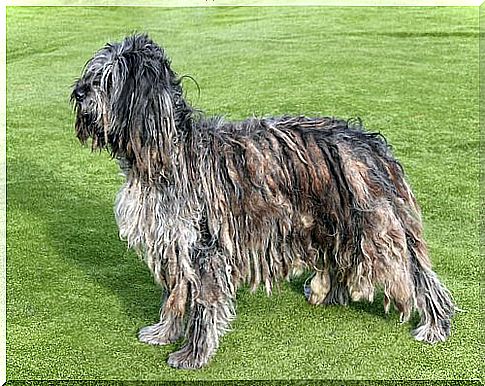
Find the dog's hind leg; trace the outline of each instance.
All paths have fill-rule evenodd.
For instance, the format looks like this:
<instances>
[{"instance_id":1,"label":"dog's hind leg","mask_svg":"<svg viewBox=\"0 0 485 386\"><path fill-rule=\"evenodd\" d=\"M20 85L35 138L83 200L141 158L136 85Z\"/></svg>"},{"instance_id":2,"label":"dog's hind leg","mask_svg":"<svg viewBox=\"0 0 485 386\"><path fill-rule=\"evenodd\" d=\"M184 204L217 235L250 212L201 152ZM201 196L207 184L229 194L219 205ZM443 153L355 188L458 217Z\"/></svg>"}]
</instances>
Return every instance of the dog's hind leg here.
<instances>
[{"instance_id":1,"label":"dog's hind leg","mask_svg":"<svg viewBox=\"0 0 485 386\"><path fill-rule=\"evenodd\" d=\"M328 269L326 269L316 271L310 282L310 285L305 285L304 290L305 295L309 303L315 305L338 305L336 304L344 305L348 304L349 296L346 284L337 280L335 276L330 274Z\"/></svg>"},{"instance_id":2,"label":"dog's hind leg","mask_svg":"<svg viewBox=\"0 0 485 386\"><path fill-rule=\"evenodd\" d=\"M164 295L164 299L160 314L160 321L153 325L142 328L138 333L138 337L141 342L156 345L164 345L173 343L179 339L183 334L184 320L183 318L185 311L187 295L187 285L185 282L181 282L170 292L167 290Z\"/></svg>"},{"instance_id":3,"label":"dog's hind leg","mask_svg":"<svg viewBox=\"0 0 485 386\"><path fill-rule=\"evenodd\" d=\"M338 279L338 275L334 273L330 275L330 289L323 303L325 305L347 305L349 302L349 294L348 289L346 283Z\"/></svg>"},{"instance_id":4,"label":"dog's hind leg","mask_svg":"<svg viewBox=\"0 0 485 386\"><path fill-rule=\"evenodd\" d=\"M335 276L330 274L328 269L316 271L309 284L304 286L304 294L310 304L317 305L347 305L349 301L349 294L346 283L338 281Z\"/></svg>"},{"instance_id":5,"label":"dog's hind leg","mask_svg":"<svg viewBox=\"0 0 485 386\"><path fill-rule=\"evenodd\" d=\"M316 271L313 277L310 282L310 285L305 284L304 288L304 292L307 299L309 303L315 305L319 305L323 303L326 297L330 290L330 277L327 269Z\"/></svg>"}]
</instances>

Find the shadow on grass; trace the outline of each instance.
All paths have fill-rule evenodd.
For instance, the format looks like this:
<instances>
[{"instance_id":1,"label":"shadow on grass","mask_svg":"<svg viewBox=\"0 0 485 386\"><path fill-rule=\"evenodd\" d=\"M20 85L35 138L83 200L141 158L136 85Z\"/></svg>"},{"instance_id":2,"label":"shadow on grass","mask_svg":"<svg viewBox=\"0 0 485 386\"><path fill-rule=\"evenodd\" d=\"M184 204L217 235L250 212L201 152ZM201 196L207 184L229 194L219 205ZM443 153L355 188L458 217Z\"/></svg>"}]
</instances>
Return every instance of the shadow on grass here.
<instances>
[{"instance_id":1,"label":"shadow on grass","mask_svg":"<svg viewBox=\"0 0 485 386\"><path fill-rule=\"evenodd\" d=\"M347 307L352 310L359 312L364 312L377 318L388 320L391 319L399 320L399 312L392 306L388 314L385 313L384 306L384 294L382 290L376 289L373 302L361 301L356 302L349 300L349 304L345 306L339 305L331 305L317 306L320 307ZM290 281L288 285L291 290L304 296L303 293L303 288L307 279L312 275L309 271L301 276ZM410 331L416 327L420 320L418 312L414 312L407 324Z\"/></svg>"},{"instance_id":2,"label":"shadow on grass","mask_svg":"<svg viewBox=\"0 0 485 386\"><path fill-rule=\"evenodd\" d=\"M383 294L379 291L377 291L374 301L371 303L364 301L357 302L349 301L349 304L347 306L335 305L328 305L322 307L349 307L350 309L367 312L367 313L384 318L388 317L387 316L384 311L383 304L384 299ZM307 273L303 275L290 281L289 286L294 292L300 293L303 297L303 289L306 279L311 276L311 273Z\"/></svg>"},{"instance_id":3,"label":"shadow on grass","mask_svg":"<svg viewBox=\"0 0 485 386\"><path fill-rule=\"evenodd\" d=\"M28 212L41 220L50 245L60 257L72 262L86 274L87 280L97 283L106 288L118 297L127 314L138 327L157 321L162 290L157 287L144 263L137 258L135 254L127 250L126 244L119 239L112 208L117 188L103 180L99 183L79 180L80 173L74 177L25 160L9 162L9 169L17 179L8 185L8 194L12 209ZM112 201L107 199L106 190L111 192ZM45 165L52 167L46 161Z\"/></svg>"}]
</instances>

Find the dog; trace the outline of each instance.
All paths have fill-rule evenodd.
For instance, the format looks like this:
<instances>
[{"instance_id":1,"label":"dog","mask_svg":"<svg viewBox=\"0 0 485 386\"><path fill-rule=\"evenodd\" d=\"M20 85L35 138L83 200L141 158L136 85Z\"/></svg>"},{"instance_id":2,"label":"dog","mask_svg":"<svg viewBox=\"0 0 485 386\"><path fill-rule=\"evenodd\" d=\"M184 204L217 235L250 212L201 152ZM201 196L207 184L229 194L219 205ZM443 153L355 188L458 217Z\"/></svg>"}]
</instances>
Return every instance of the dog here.
<instances>
[{"instance_id":1,"label":"dog","mask_svg":"<svg viewBox=\"0 0 485 386\"><path fill-rule=\"evenodd\" d=\"M405 177L402 165L394 158L384 136L365 130L361 123L329 117L311 118L301 116L258 119L252 118L239 122L228 122L220 117L208 117L191 106L184 96L180 77L172 70L171 63L164 50L146 35L136 34L100 49L86 64L81 77L74 85L71 97L76 116L75 131L82 144L92 139L92 149L107 149L118 162L126 180L116 197L115 214L120 236L142 256L164 293L159 322L139 331L139 341L159 345L170 344L184 337L183 347L168 356L168 365L177 368L195 369L206 365L217 350L221 336L227 332L235 314L235 300L238 287L247 283L253 291L263 284L269 295L276 282L307 272L309 276L303 290L310 304L346 304L350 301L373 301L376 289L383 289L385 312L394 304L402 322L408 321L414 310L419 312L420 321L413 334L417 340L433 343L446 340L450 333L450 326L455 307L452 297L433 271L424 239L420 209Z\"/></svg>"}]
</instances>

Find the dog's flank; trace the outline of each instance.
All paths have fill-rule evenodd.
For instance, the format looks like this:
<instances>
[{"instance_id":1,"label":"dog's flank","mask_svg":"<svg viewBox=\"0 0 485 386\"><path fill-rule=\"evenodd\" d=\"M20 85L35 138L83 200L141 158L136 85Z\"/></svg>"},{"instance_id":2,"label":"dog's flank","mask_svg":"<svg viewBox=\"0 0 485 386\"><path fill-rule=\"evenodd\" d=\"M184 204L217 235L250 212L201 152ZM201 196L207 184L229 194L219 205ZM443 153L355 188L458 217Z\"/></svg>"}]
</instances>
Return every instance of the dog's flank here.
<instances>
[{"instance_id":1,"label":"dog's flank","mask_svg":"<svg viewBox=\"0 0 485 386\"><path fill-rule=\"evenodd\" d=\"M384 307L388 312L392 301L400 313L402 322L408 320L415 308L420 313L421 321L414 334L417 339L432 343L443 340L449 335L454 306L450 295L433 272L424 241L420 211L400 165L392 155L386 141L378 134L367 132L358 124L332 118L286 117L227 122L221 118L208 118L192 109L184 99L180 82L163 50L146 36L136 35L102 49L87 64L82 78L76 83L72 96L77 111L76 130L81 142L91 138L93 148L107 148L118 161L127 178L116 199L115 212L121 237L140 253L165 292L159 323L140 330L139 339L150 344L168 344L185 335L185 346L169 356L169 365L182 368L196 368L205 365L217 349L220 337L226 332L235 315L234 304L237 288L245 282L255 289L262 283L270 294L275 281L308 271L314 274L304 292L311 304L345 304L349 301L373 300L376 287L384 290Z\"/></svg>"}]
</instances>

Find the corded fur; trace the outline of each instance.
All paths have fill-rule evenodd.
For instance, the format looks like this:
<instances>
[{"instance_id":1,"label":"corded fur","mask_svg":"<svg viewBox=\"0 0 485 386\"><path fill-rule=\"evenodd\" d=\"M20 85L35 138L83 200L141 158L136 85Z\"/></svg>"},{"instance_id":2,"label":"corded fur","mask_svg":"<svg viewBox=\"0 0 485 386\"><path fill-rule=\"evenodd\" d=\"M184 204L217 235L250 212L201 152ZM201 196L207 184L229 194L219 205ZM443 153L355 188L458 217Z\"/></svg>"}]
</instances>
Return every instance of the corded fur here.
<instances>
[{"instance_id":1,"label":"corded fur","mask_svg":"<svg viewBox=\"0 0 485 386\"><path fill-rule=\"evenodd\" d=\"M139 340L154 344L172 343L185 334L185 345L169 357L169 365L182 368L197 368L206 364L217 349L220 336L226 332L235 315L234 304L237 288L246 282L255 290L261 283L270 294L275 281L308 271L315 272L304 292L311 304L346 304L350 299L372 301L376 287L384 289L386 312L392 301L400 313L402 322L408 320L414 308L421 314L421 321L414 333L416 339L432 343L446 339L450 332L450 321L455 309L450 295L432 270L423 236L420 209L399 165L382 135L365 131L360 123L328 118L284 117L228 122L219 117L206 117L192 108L185 100L179 77L173 72L164 51L145 35L133 35L120 43L107 45L88 62L72 94L77 114L76 125L77 136L83 142L92 137L92 149L108 149L119 162L127 180L117 195L115 210L120 236L143 256L155 278L166 289L159 323L140 330Z\"/></svg>"}]
</instances>

